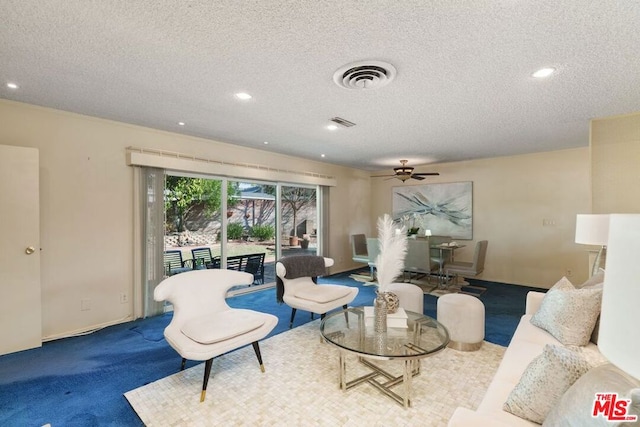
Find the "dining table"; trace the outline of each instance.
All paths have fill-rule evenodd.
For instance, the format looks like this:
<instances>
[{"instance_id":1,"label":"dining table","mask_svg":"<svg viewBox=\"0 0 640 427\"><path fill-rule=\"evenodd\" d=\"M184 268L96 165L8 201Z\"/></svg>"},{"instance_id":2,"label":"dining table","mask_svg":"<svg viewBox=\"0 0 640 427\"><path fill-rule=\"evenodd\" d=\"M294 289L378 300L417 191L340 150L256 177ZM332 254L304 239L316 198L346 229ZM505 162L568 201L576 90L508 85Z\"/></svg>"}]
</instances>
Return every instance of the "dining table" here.
<instances>
[{"instance_id":1,"label":"dining table","mask_svg":"<svg viewBox=\"0 0 640 427\"><path fill-rule=\"evenodd\" d=\"M460 249L466 247L466 245L462 245L455 242L445 242L445 243L430 245L430 248L439 250L439 257L431 259L436 262L437 262L439 266L438 273L438 282L441 287L447 284L449 279L446 275L444 269L444 265L445 261L450 259L452 261L454 260L454 256L455 250ZM445 252L449 252L446 255Z\"/></svg>"}]
</instances>

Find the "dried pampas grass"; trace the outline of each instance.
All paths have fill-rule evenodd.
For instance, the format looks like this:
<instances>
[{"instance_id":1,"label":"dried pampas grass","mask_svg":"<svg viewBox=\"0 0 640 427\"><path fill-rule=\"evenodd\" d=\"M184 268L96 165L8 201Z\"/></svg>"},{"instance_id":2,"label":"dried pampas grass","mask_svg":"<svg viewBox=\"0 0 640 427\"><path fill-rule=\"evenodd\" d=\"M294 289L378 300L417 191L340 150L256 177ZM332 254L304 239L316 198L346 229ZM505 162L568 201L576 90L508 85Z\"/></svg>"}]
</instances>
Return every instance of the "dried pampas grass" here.
<instances>
[{"instance_id":1,"label":"dried pampas grass","mask_svg":"<svg viewBox=\"0 0 640 427\"><path fill-rule=\"evenodd\" d=\"M388 287L404 270L404 261L407 250L407 239L406 232L403 227L398 234L391 218L387 213L382 217L378 218L377 224L378 230L379 250L379 254L376 259L376 265L378 285L380 291L386 291Z\"/></svg>"}]
</instances>

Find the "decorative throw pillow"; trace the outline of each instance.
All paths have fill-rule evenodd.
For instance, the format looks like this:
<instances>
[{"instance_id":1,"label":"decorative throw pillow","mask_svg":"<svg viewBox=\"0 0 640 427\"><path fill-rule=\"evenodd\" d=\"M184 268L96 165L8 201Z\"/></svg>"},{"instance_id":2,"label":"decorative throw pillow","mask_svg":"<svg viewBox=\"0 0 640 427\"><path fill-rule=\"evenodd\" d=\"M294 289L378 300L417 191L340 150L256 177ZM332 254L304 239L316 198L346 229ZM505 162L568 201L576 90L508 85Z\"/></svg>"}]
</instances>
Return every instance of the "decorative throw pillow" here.
<instances>
[{"instance_id":1,"label":"decorative throw pillow","mask_svg":"<svg viewBox=\"0 0 640 427\"><path fill-rule=\"evenodd\" d=\"M546 293L538 311L532 317L530 323L547 331L564 345L574 345L583 346L588 344L595 326L601 307L602 289L575 289L567 279L563 278Z\"/></svg>"},{"instance_id":2,"label":"decorative throw pillow","mask_svg":"<svg viewBox=\"0 0 640 427\"><path fill-rule=\"evenodd\" d=\"M590 278L580 285L574 287L581 289L587 287L585 288L590 288L596 285L602 284L604 281L604 270L602 270L597 273L590 277Z\"/></svg>"},{"instance_id":3,"label":"decorative throw pillow","mask_svg":"<svg viewBox=\"0 0 640 427\"><path fill-rule=\"evenodd\" d=\"M569 387L592 367L581 353L565 347L548 344L544 348L543 353L535 358L528 366L517 384L511 392L503 406L504 410L522 418L541 424Z\"/></svg>"},{"instance_id":4,"label":"decorative throw pillow","mask_svg":"<svg viewBox=\"0 0 640 427\"><path fill-rule=\"evenodd\" d=\"M631 425L640 425L640 381L634 379L610 363L592 369L576 381L564 394L556 406L552 408L542 426L555 427L607 426L612 427ZM592 418L594 403L597 393L618 393L618 399L630 399L632 404L628 405L627 415L636 415L639 419L634 423L621 423L608 421L601 415Z\"/></svg>"},{"instance_id":5,"label":"decorative throw pillow","mask_svg":"<svg viewBox=\"0 0 640 427\"><path fill-rule=\"evenodd\" d=\"M583 289L596 289L603 290L604 271L595 275L590 279L583 283L580 288ZM592 343L596 344L598 343L600 320L600 314L597 318L590 340Z\"/></svg>"}]
</instances>

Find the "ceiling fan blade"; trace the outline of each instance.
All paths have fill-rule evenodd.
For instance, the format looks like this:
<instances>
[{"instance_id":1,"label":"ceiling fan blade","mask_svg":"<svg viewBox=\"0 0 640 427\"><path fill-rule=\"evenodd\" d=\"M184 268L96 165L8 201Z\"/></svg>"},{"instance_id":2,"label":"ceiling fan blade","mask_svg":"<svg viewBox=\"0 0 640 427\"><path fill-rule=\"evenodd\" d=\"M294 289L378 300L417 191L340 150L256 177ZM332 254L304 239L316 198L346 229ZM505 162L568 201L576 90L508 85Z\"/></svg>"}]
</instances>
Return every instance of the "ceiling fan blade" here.
<instances>
[{"instance_id":1,"label":"ceiling fan blade","mask_svg":"<svg viewBox=\"0 0 640 427\"><path fill-rule=\"evenodd\" d=\"M437 173L414 173L413 176L439 176L440 174L436 172Z\"/></svg>"},{"instance_id":2,"label":"ceiling fan blade","mask_svg":"<svg viewBox=\"0 0 640 427\"><path fill-rule=\"evenodd\" d=\"M384 175L370 176L373 177L394 177L397 175L393 174L391 175Z\"/></svg>"},{"instance_id":3,"label":"ceiling fan blade","mask_svg":"<svg viewBox=\"0 0 640 427\"><path fill-rule=\"evenodd\" d=\"M413 174L410 178L418 180L423 180L426 178L415 174Z\"/></svg>"}]
</instances>

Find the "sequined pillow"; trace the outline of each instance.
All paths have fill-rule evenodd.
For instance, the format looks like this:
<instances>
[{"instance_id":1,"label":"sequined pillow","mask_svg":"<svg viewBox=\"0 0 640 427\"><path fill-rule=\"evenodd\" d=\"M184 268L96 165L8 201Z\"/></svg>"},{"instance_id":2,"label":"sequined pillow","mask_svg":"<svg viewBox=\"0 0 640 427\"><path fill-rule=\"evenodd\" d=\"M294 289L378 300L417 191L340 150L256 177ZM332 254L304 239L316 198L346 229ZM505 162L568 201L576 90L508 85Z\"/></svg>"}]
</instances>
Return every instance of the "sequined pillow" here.
<instances>
[{"instance_id":1,"label":"sequined pillow","mask_svg":"<svg viewBox=\"0 0 640 427\"><path fill-rule=\"evenodd\" d=\"M588 344L600 313L602 294L602 288L586 289L577 289L564 277L547 292L538 310L531 318L532 324L545 330L564 345L572 345L583 346Z\"/></svg>"},{"instance_id":2,"label":"sequined pillow","mask_svg":"<svg viewBox=\"0 0 640 427\"><path fill-rule=\"evenodd\" d=\"M538 356L528 365L518 383L511 392L503 406L504 410L517 416L539 424L543 422L551 410L559 401L567 389L593 366L585 358L579 351L575 351L565 347L548 344L544 348L542 354Z\"/></svg>"}]
</instances>

